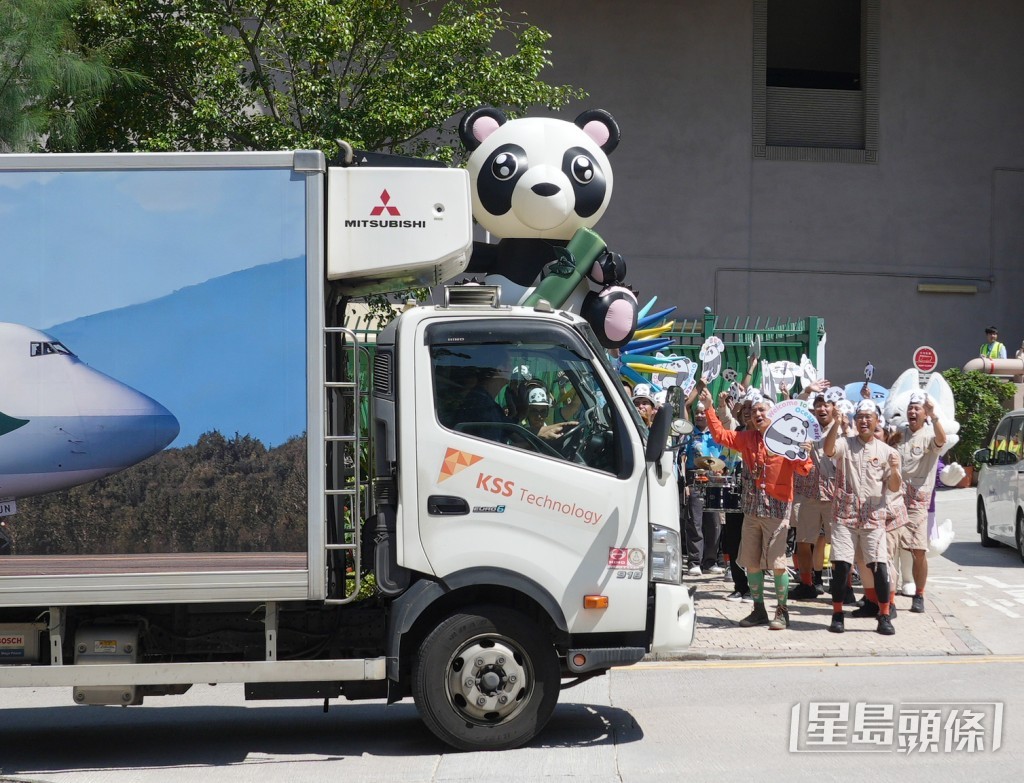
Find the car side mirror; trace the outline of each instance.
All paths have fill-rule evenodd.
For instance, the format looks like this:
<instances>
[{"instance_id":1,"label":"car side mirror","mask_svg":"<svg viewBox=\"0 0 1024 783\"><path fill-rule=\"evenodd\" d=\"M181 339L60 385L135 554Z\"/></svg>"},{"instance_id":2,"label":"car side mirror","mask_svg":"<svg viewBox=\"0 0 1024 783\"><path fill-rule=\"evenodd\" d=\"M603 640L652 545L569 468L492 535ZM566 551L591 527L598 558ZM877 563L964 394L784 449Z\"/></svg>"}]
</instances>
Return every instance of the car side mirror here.
<instances>
[{"instance_id":1,"label":"car side mirror","mask_svg":"<svg viewBox=\"0 0 1024 783\"><path fill-rule=\"evenodd\" d=\"M973 457L974 462L978 464L988 464L991 459L991 452L989 448L983 448L974 452Z\"/></svg>"}]
</instances>

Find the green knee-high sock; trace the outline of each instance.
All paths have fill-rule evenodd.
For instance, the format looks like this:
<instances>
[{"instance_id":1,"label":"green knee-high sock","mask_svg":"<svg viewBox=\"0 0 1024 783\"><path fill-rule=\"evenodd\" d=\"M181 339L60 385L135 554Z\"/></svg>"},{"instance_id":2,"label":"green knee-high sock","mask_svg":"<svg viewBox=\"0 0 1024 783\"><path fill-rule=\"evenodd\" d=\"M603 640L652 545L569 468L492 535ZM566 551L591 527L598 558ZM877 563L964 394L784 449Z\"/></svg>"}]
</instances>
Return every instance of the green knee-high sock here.
<instances>
[{"instance_id":1,"label":"green knee-high sock","mask_svg":"<svg viewBox=\"0 0 1024 783\"><path fill-rule=\"evenodd\" d=\"M748 572L748 582L752 599L756 603L764 603L764 571Z\"/></svg>"},{"instance_id":2,"label":"green knee-high sock","mask_svg":"<svg viewBox=\"0 0 1024 783\"><path fill-rule=\"evenodd\" d=\"M783 574L774 576L774 582L777 602L779 606L786 607L787 603L790 580L790 574L786 570Z\"/></svg>"}]
</instances>

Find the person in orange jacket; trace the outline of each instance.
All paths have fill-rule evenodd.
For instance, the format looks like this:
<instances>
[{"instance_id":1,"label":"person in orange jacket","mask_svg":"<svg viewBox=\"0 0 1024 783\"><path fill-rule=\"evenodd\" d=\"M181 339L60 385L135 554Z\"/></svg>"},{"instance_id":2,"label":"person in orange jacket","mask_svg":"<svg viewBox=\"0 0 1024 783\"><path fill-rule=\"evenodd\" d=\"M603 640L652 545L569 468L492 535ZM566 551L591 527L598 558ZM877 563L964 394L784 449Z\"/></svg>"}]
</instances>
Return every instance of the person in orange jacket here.
<instances>
[{"instance_id":1,"label":"person in orange jacket","mask_svg":"<svg viewBox=\"0 0 1024 783\"><path fill-rule=\"evenodd\" d=\"M794 495L793 474L809 475L813 464L810 458L788 459L768 451L763 436L772 423L767 414L771 405L767 400L756 401L752 408L750 430L734 431L725 428L715 413L711 393L705 389L700 395L707 410L708 426L715 441L723 446L739 451L752 479L744 483L741 504L744 515L738 564L746 569L754 605L753 611L739 623L743 628L767 624L771 630L782 630L789 627L788 599L789 585L786 551L789 523ZM765 608L764 593L765 570L773 570L777 606L774 618L770 619ZM803 453L809 454L812 443L801 443Z\"/></svg>"}]
</instances>

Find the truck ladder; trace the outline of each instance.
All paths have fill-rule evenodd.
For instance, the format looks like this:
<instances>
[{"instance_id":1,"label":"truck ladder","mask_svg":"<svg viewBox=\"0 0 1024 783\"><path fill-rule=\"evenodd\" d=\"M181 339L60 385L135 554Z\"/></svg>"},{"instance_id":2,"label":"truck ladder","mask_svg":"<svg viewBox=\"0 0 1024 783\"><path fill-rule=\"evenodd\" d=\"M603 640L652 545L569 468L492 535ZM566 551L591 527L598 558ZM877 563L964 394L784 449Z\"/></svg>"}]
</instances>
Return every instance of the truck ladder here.
<instances>
[{"instance_id":1,"label":"truck ladder","mask_svg":"<svg viewBox=\"0 0 1024 783\"><path fill-rule=\"evenodd\" d=\"M324 384L323 409L324 418L325 498L324 536L326 555L326 604L345 604L356 600L363 585L361 546L361 523L369 514L368 503L373 495L364 488L363 464L372 465L368 432L369 409L369 383L363 382L370 377L370 352L358 342L355 332L345 327L325 327L323 331L327 370Z\"/></svg>"}]
</instances>

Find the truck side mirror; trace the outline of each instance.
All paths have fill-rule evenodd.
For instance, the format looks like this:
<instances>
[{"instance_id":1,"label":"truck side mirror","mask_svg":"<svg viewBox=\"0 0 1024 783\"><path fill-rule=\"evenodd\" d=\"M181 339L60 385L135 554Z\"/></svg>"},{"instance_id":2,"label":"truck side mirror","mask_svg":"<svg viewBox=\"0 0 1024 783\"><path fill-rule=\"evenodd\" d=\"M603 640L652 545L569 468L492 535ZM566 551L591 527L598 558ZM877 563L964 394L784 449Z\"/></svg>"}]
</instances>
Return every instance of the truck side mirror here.
<instances>
[{"instance_id":1,"label":"truck side mirror","mask_svg":"<svg viewBox=\"0 0 1024 783\"><path fill-rule=\"evenodd\" d=\"M670 408L672 412L671 433L673 436L680 437L693 433L693 425L685 417L684 413L685 399L679 386L671 386L666 391L666 407Z\"/></svg>"},{"instance_id":2,"label":"truck side mirror","mask_svg":"<svg viewBox=\"0 0 1024 783\"><path fill-rule=\"evenodd\" d=\"M670 434L673 417L671 406L663 405L657 412L650 428L645 451L645 458L648 463L659 462L666 448L667 441Z\"/></svg>"}]
</instances>

